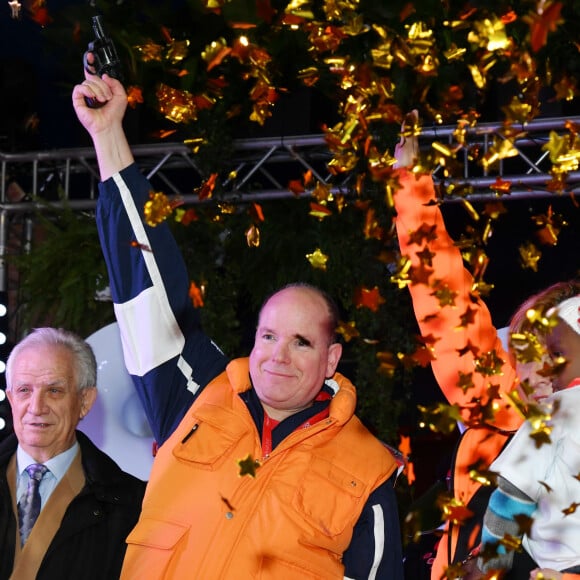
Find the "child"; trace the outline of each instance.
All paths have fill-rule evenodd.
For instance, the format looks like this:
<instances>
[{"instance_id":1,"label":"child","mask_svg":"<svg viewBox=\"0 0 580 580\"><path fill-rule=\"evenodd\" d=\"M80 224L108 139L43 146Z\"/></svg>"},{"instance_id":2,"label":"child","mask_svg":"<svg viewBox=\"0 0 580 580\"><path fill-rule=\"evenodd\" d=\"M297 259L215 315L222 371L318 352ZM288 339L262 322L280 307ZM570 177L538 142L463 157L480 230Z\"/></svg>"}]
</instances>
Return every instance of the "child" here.
<instances>
[{"instance_id":1,"label":"child","mask_svg":"<svg viewBox=\"0 0 580 580\"><path fill-rule=\"evenodd\" d=\"M498 472L498 488L493 492L485 515L482 536L482 551L477 561L478 568L484 572L510 568L515 551L506 547L502 541L512 542L521 537L523 547L540 567L544 578L564 578L553 571L580 573L580 489L580 427L578 421L580 410L580 294L566 300L553 309L557 314L559 322L545 338L548 355L557 366L552 381L554 394L544 400L552 409L550 442L537 442L532 436L534 427L528 420L518 430L506 448L492 464L491 469ZM531 528L524 524L531 521Z\"/></svg>"},{"instance_id":2,"label":"child","mask_svg":"<svg viewBox=\"0 0 580 580\"><path fill-rule=\"evenodd\" d=\"M489 311L482 299L473 300L473 278L464 267L460 250L446 229L431 175L416 175L410 170L419 151L415 127L418 116L415 110L406 120L412 127L403 127L401 141L395 149L400 187L394 197L397 214L396 225L401 252L418 271L426 271L428 278L409 285L413 306L422 336L432 336L434 358L431 363L434 375L443 394L450 403L460 406L464 418L469 422L471 401L479 398L484 405L489 402L490 385L496 388L498 409L493 416L464 432L459 440L453 462L451 489L455 501L475 515L462 523L447 521L432 568L431 579L438 580L445 576L447 567L461 564L480 542L482 517L488 502L490 488L469 475L475 464L483 471L487 469L522 423L522 416L499 396L510 392L518 382L526 381L532 397L539 398L552 394L551 379L542 375L543 361L517 362L514 352L506 352L498 336ZM545 347L545 339L525 315L531 307L543 312L580 294L580 280L555 284L532 296L520 306L510 322L510 332L536 334L539 344ZM498 373L491 377L475 372L476 356L468 344L477 345L479 353L494 352L503 363ZM434 291L436 285L447 288L454 297L454 306L441 308ZM524 558L518 563L526 579L533 564ZM460 389L460 376L471 376L473 383L469 389ZM471 323L464 325L460 316L467 311L472 313ZM421 256L429 253L431 265L426 269ZM418 244L415 232L430 232Z\"/></svg>"}]
</instances>

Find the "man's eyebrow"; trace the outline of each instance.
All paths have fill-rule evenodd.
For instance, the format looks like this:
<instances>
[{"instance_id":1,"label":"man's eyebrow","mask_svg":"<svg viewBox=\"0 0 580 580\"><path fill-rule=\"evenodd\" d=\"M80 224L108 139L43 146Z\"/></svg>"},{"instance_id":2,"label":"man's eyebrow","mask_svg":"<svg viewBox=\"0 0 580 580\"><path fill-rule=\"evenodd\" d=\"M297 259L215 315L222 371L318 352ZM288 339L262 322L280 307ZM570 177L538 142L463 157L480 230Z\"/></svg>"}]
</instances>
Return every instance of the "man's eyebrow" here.
<instances>
[{"instance_id":1,"label":"man's eyebrow","mask_svg":"<svg viewBox=\"0 0 580 580\"><path fill-rule=\"evenodd\" d=\"M311 340L307 338L300 334L295 334L294 337L304 343L309 346L313 345L312 344Z\"/></svg>"},{"instance_id":2,"label":"man's eyebrow","mask_svg":"<svg viewBox=\"0 0 580 580\"><path fill-rule=\"evenodd\" d=\"M27 386L31 384L29 381L22 380L20 381L14 381L13 383L13 387L16 387Z\"/></svg>"},{"instance_id":3,"label":"man's eyebrow","mask_svg":"<svg viewBox=\"0 0 580 580\"><path fill-rule=\"evenodd\" d=\"M40 386L48 387L59 386L68 384L68 380L65 378L57 378L41 383ZM25 379L13 382L14 386L29 386L34 385L34 381Z\"/></svg>"}]
</instances>

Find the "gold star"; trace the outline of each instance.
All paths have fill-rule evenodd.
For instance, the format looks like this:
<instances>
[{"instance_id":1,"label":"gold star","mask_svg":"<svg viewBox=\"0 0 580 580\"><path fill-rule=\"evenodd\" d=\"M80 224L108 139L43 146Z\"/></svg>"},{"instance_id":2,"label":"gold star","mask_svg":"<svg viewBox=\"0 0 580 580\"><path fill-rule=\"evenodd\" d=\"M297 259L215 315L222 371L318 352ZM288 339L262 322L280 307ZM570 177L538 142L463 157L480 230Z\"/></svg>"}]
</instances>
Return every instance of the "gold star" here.
<instances>
[{"instance_id":1,"label":"gold star","mask_svg":"<svg viewBox=\"0 0 580 580\"><path fill-rule=\"evenodd\" d=\"M475 315L477 312L477 310L470 307L467 307L464 313L460 317L460 323L459 328L463 328L474 322Z\"/></svg>"},{"instance_id":2,"label":"gold star","mask_svg":"<svg viewBox=\"0 0 580 580\"><path fill-rule=\"evenodd\" d=\"M538 268L538 263L541 257L541 253L533 243L529 242L523 244L519 247L520 259L524 267L532 270L536 273Z\"/></svg>"},{"instance_id":3,"label":"gold star","mask_svg":"<svg viewBox=\"0 0 580 580\"><path fill-rule=\"evenodd\" d=\"M452 290L446 285L445 286L437 289L431 294L437 298L441 307L448 305L449 306L455 306L455 299L458 293Z\"/></svg>"},{"instance_id":4,"label":"gold star","mask_svg":"<svg viewBox=\"0 0 580 580\"><path fill-rule=\"evenodd\" d=\"M328 260L328 256L323 253L318 247L313 253L305 255L308 261L309 261L312 267L317 269L326 270L326 265Z\"/></svg>"},{"instance_id":5,"label":"gold star","mask_svg":"<svg viewBox=\"0 0 580 580\"><path fill-rule=\"evenodd\" d=\"M257 470L261 465L259 461L254 459L249 453L245 458L238 460L237 463L240 468L239 475L241 477L247 475L255 479Z\"/></svg>"},{"instance_id":6,"label":"gold star","mask_svg":"<svg viewBox=\"0 0 580 580\"><path fill-rule=\"evenodd\" d=\"M497 356L495 350L492 350L479 356L475 361L475 365L477 372L478 372L485 376L496 375L502 374L502 367L504 360Z\"/></svg>"},{"instance_id":7,"label":"gold star","mask_svg":"<svg viewBox=\"0 0 580 580\"><path fill-rule=\"evenodd\" d=\"M419 252L415 253L420 260L422 264L431 267L432 265L432 260L435 255L434 253L430 251L426 246L424 249Z\"/></svg>"},{"instance_id":8,"label":"gold star","mask_svg":"<svg viewBox=\"0 0 580 580\"><path fill-rule=\"evenodd\" d=\"M340 322L336 330L336 332L342 336L347 343L352 339L361 336L359 332L356 328L356 321L351 321L349 322Z\"/></svg>"},{"instance_id":9,"label":"gold star","mask_svg":"<svg viewBox=\"0 0 580 580\"><path fill-rule=\"evenodd\" d=\"M436 227L435 225L431 226L427 226L426 224L422 224L420 228L410 233L409 238L409 244L414 244L421 245L425 241L434 241L436 237L435 231Z\"/></svg>"},{"instance_id":10,"label":"gold star","mask_svg":"<svg viewBox=\"0 0 580 580\"><path fill-rule=\"evenodd\" d=\"M456 384L459 388L461 388L464 393L469 389L473 387L474 385L472 378L472 373L463 373L459 370L459 378Z\"/></svg>"}]
</instances>

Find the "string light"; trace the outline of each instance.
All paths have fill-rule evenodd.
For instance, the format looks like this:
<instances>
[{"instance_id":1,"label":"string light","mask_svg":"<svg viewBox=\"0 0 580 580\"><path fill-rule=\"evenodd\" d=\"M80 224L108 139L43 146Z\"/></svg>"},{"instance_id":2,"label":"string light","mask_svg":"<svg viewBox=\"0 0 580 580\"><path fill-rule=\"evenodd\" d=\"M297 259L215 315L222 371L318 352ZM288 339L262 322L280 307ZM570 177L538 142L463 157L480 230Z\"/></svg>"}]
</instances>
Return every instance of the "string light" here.
<instances>
[{"instance_id":1,"label":"string light","mask_svg":"<svg viewBox=\"0 0 580 580\"><path fill-rule=\"evenodd\" d=\"M8 421L10 417L10 411L5 391L6 387L6 380L5 376L6 366L6 362L9 351L8 344L8 297L6 291L0 291L0 433L3 435L8 425Z\"/></svg>"}]
</instances>

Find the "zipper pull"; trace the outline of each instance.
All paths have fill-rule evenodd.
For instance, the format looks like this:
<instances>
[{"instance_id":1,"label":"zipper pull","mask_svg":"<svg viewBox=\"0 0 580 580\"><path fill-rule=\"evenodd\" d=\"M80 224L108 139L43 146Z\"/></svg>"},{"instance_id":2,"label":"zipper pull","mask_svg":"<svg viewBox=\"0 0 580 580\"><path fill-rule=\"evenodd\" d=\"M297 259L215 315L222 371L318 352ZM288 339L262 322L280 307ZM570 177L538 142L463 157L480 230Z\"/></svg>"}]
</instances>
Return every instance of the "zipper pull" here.
<instances>
[{"instance_id":1,"label":"zipper pull","mask_svg":"<svg viewBox=\"0 0 580 580\"><path fill-rule=\"evenodd\" d=\"M190 438L197 430L199 426L197 423L196 423L181 441L182 444L186 443Z\"/></svg>"}]
</instances>

